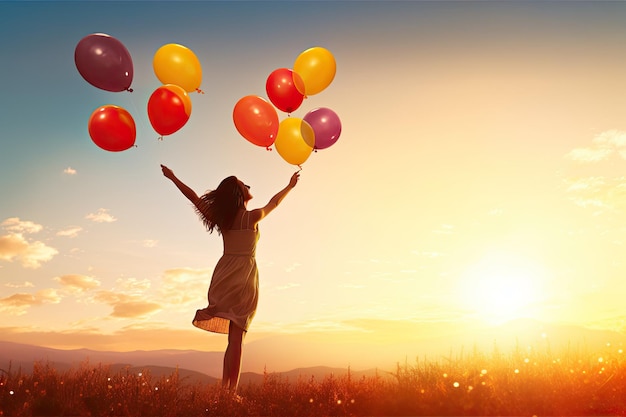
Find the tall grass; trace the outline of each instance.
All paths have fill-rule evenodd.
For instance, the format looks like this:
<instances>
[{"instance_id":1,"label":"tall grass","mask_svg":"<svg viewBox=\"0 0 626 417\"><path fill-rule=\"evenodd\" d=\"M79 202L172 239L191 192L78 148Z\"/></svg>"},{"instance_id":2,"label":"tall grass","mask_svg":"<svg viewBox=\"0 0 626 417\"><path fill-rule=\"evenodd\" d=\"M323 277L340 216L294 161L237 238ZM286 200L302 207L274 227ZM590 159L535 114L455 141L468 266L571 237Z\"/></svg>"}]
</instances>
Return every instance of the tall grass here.
<instances>
[{"instance_id":1,"label":"tall grass","mask_svg":"<svg viewBox=\"0 0 626 417\"><path fill-rule=\"evenodd\" d=\"M263 383L241 385L239 392L240 398L231 396L216 384L193 383L179 378L177 371L166 377L153 377L149 371L137 373L128 369L112 372L109 366L84 362L78 368L60 372L48 363L36 362L30 375L14 369L0 371L0 416L125 416L140 417L251 416L334 416L497 415L557 415L561 416L600 415L626 416L626 355L622 349L607 345L603 350L594 352L568 348L556 354L549 349L517 348L506 354L496 347L487 355L477 350L431 361L420 359L398 363L396 369L368 377L354 378L350 372L340 377L329 375L322 380L301 377L294 381L277 374L264 373Z\"/></svg>"}]
</instances>

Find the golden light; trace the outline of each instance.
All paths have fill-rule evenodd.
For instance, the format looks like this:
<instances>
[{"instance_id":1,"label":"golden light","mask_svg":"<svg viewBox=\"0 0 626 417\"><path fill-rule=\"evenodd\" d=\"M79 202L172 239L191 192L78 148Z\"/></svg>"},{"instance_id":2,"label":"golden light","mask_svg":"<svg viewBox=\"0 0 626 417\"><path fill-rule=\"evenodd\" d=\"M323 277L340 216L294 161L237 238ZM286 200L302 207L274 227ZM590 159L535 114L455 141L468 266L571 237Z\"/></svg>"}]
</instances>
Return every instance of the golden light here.
<instances>
[{"instance_id":1,"label":"golden light","mask_svg":"<svg viewBox=\"0 0 626 417\"><path fill-rule=\"evenodd\" d=\"M537 312L532 305L541 300L541 287L546 275L545 270L532 260L510 253L498 251L493 251L488 253L479 261L468 269L462 277L461 292L461 305L476 313L477 317L492 324L499 324L513 319L531 317L536 318Z\"/></svg>"}]
</instances>

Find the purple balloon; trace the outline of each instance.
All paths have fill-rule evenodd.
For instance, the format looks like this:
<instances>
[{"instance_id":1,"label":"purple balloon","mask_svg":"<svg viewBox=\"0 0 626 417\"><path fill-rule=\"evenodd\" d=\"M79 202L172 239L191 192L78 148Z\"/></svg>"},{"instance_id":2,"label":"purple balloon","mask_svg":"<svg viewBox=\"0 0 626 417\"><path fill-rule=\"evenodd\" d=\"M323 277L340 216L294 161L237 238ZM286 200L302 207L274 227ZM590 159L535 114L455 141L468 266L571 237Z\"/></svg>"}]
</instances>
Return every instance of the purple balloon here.
<instances>
[{"instance_id":1,"label":"purple balloon","mask_svg":"<svg viewBox=\"0 0 626 417\"><path fill-rule=\"evenodd\" d=\"M329 147L337 141L341 133L342 128L340 119L335 112L330 109L321 107L312 110L305 115L303 119L305 121L312 127L315 135L315 149L324 149Z\"/></svg>"},{"instance_id":2,"label":"purple balloon","mask_svg":"<svg viewBox=\"0 0 626 417\"><path fill-rule=\"evenodd\" d=\"M80 40L75 49L75 63L79 72L84 79L95 87L108 91L117 92L126 90L131 91L130 87L133 77L133 65L131 57L127 49L120 41L109 35L100 33L96 33L87 36Z\"/></svg>"}]
</instances>

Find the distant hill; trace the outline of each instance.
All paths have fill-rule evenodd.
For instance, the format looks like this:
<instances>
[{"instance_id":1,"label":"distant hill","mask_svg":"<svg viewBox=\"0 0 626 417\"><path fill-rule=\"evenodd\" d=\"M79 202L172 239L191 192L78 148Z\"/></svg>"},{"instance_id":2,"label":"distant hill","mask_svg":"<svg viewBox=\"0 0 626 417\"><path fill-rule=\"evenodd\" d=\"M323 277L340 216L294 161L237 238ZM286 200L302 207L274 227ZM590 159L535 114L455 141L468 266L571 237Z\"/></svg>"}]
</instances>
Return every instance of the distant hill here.
<instances>
[{"instance_id":1,"label":"distant hill","mask_svg":"<svg viewBox=\"0 0 626 417\"><path fill-rule=\"evenodd\" d=\"M498 327L475 328L467 331L428 338L421 337L420 324L403 329L413 337L402 342L387 343L382 333L378 343L350 342L336 343L332 334L280 335L259 339L245 344L241 383L263 381L264 369L270 375L277 374L292 381L311 378L322 379L331 373L337 376L345 375L350 367L351 376L355 378L374 375L388 377L398 362L413 364L416 358L431 360L437 360L471 353L475 348L487 354L491 353L496 346L502 353L516 347L548 347L555 352L564 347L571 349L595 350L613 346L626 346L626 334L617 332L588 329L582 327L548 324L533 320L517 320ZM83 349L65 350L22 344L0 340L0 369L17 369L21 367L25 372L30 372L35 361L51 362L59 371L74 368L87 361L91 364L105 364L119 369L125 367L138 372L142 369L149 369L153 375L169 375L178 368L180 376L192 382L212 383L221 379L223 352L205 352L193 350L166 350L117 352Z\"/></svg>"},{"instance_id":2,"label":"distant hill","mask_svg":"<svg viewBox=\"0 0 626 417\"><path fill-rule=\"evenodd\" d=\"M4 341L0 341L0 369L6 371L10 369L15 372L19 370L26 373L32 373L34 362L41 362L49 364L59 371L66 371L72 369L76 369L82 365L106 365L115 373L122 371L136 373L149 371L153 377L170 376L177 370L180 378L190 383L200 383L213 384L218 382L222 364L223 352L202 352L190 350L178 351L169 350L147 351L117 352L104 352L85 349L63 350ZM267 372L268 376L276 376L291 381L315 379L319 381L330 375L338 377L347 375L349 371L352 377L357 378L376 375L377 370L361 371L353 371L346 368L336 368L321 366L316 367L300 368L285 372ZM243 372L241 376L241 384L261 383L265 377L262 373ZM211 375L191 369L204 362L212 362L213 370ZM389 375L381 371L380 376Z\"/></svg>"}]
</instances>

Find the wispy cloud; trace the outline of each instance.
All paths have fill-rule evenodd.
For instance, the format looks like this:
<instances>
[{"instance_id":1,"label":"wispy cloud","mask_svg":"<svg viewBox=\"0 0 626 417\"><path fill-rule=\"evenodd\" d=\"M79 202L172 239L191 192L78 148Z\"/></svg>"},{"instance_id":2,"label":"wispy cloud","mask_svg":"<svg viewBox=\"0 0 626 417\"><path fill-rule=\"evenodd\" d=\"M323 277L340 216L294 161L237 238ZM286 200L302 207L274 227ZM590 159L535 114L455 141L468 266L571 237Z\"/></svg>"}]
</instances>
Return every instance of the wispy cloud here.
<instances>
[{"instance_id":1,"label":"wispy cloud","mask_svg":"<svg viewBox=\"0 0 626 417\"><path fill-rule=\"evenodd\" d=\"M68 289L71 293L81 293L89 290L94 289L100 286L100 281L90 276L83 275L77 274L69 274L58 277L55 277L54 280L61 284L64 288Z\"/></svg>"},{"instance_id":2,"label":"wispy cloud","mask_svg":"<svg viewBox=\"0 0 626 417\"><path fill-rule=\"evenodd\" d=\"M70 227L61 231L57 232L57 236L75 238L73 237L77 237L79 233L83 230L83 228L78 226L73 226L75 227Z\"/></svg>"},{"instance_id":3,"label":"wispy cloud","mask_svg":"<svg viewBox=\"0 0 626 417\"><path fill-rule=\"evenodd\" d=\"M100 291L95 294L94 300L107 304L113 308L111 315L112 317L121 318L141 318L157 312L161 309L161 305L154 302L146 301L138 296L133 296L121 293L110 291Z\"/></svg>"},{"instance_id":4,"label":"wispy cloud","mask_svg":"<svg viewBox=\"0 0 626 417\"><path fill-rule=\"evenodd\" d=\"M143 240L142 244L144 247L151 248L156 247L158 244L158 240L148 239L144 239L146 240Z\"/></svg>"},{"instance_id":5,"label":"wispy cloud","mask_svg":"<svg viewBox=\"0 0 626 417\"><path fill-rule=\"evenodd\" d=\"M614 178L598 176L567 180L567 191L572 201L579 206L587 208L593 208L597 211L609 210L626 211L626 177L616 177Z\"/></svg>"},{"instance_id":6,"label":"wispy cloud","mask_svg":"<svg viewBox=\"0 0 626 417\"><path fill-rule=\"evenodd\" d=\"M68 167L63 170L64 175L65 174L70 175L76 175L77 173L77 172L74 168Z\"/></svg>"},{"instance_id":7,"label":"wispy cloud","mask_svg":"<svg viewBox=\"0 0 626 417\"><path fill-rule=\"evenodd\" d=\"M565 179L565 189L569 198L578 206L592 209L596 215L609 211L626 211L626 177L617 175L610 175L615 173L615 164L609 160L615 157L626 159L626 132L615 130L609 130L596 135L588 147L574 149L565 155L566 159L570 160L576 163L590 165L593 172L577 177L571 176Z\"/></svg>"},{"instance_id":8,"label":"wispy cloud","mask_svg":"<svg viewBox=\"0 0 626 417\"><path fill-rule=\"evenodd\" d=\"M11 315L20 315L25 314L30 307L44 304L57 303L61 302L61 298L55 289L45 289L34 293L16 293L4 298L0 299L0 312L1 312Z\"/></svg>"},{"instance_id":9,"label":"wispy cloud","mask_svg":"<svg viewBox=\"0 0 626 417\"><path fill-rule=\"evenodd\" d=\"M26 233L32 233L41 230L41 226L30 222L10 222L7 228L7 220L3 224L7 230L14 230L7 234L0 236L0 260L12 262L14 260L19 260L24 268L38 269L42 263L49 261L59 253L55 248L51 247L40 241L30 241L26 239L22 233L16 231L21 229Z\"/></svg>"},{"instance_id":10,"label":"wispy cloud","mask_svg":"<svg viewBox=\"0 0 626 417\"><path fill-rule=\"evenodd\" d=\"M292 272L301 266L303 265L297 262L295 262L290 265L288 265L285 269L286 272L288 273Z\"/></svg>"},{"instance_id":11,"label":"wispy cloud","mask_svg":"<svg viewBox=\"0 0 626 417\"><path fill-rule=\"evenodd\" d=\"M9 282L4 284L5 287L12 288L30 288L34 287L33 283L29 282L30 281L26 281L22 283L15 283Z\"/></svg>"},{"instance_id":12,"label":"wispy cloud","mask_svg":"<svg viewBox=\"0 0 626 417\"><path fill-rule=\"evenodd\" d=\"M302 286L298 283L295 283L291 282L286 284L277 286L276 289L277 290L281 291L299 287Z\"/></svg>"},{"instance_id":13,"label":"wispy cloud","mask_svg":"<svg viewBox=\"0 0 626 417\"><path fill-rule=\"evenodd\" d=\"M17 233L30 234L39 232L43 229L42 225L29 221L25 221L21 220L17 217L11 217L13 218L8 218L1 223L0 224L4 229L10 232Z\"/></svg>"},{"instance_id":14,"label":"wispy cloud","mask_svg":"<svg viewBox=\"0 0 626 417\"><path fill-rule=\"evenodd\" d=\"M117 221L117 218L116 218L109 213L109 209L101 208L99 208L95 213L91 213L87 215L86 214L86 219L91 220L98 223L109 223Z\"/></svg>"},{"instance_id":15,"label":"wispy cloud","mask_svg":"<svg viewBox=\"0 0 626 417\"><path fill-rule=\"evenodd\" d=\"M626 132L615 130L608 130L597 135L592 139L592 143L587 147L576 148L567 153L565 157L570 160L580 163L597 163L606 160L613 155L617 154L622 158L626 159Z\"/></svg>"},{"instance_id":16,"label":"wispy cloud","mask_svg":"<svg viewBox=\"0 0 626 417\"><path fill-rule=\"evenodd\" d=\"M212 269L206 268L201 269L185 268L170 269L165 271L162 278L162 283L159 292L164 299L175 308L184 308L192 303L205 302L206 298L206 293L211 279Z\"/></svg>"}]
</instances>

